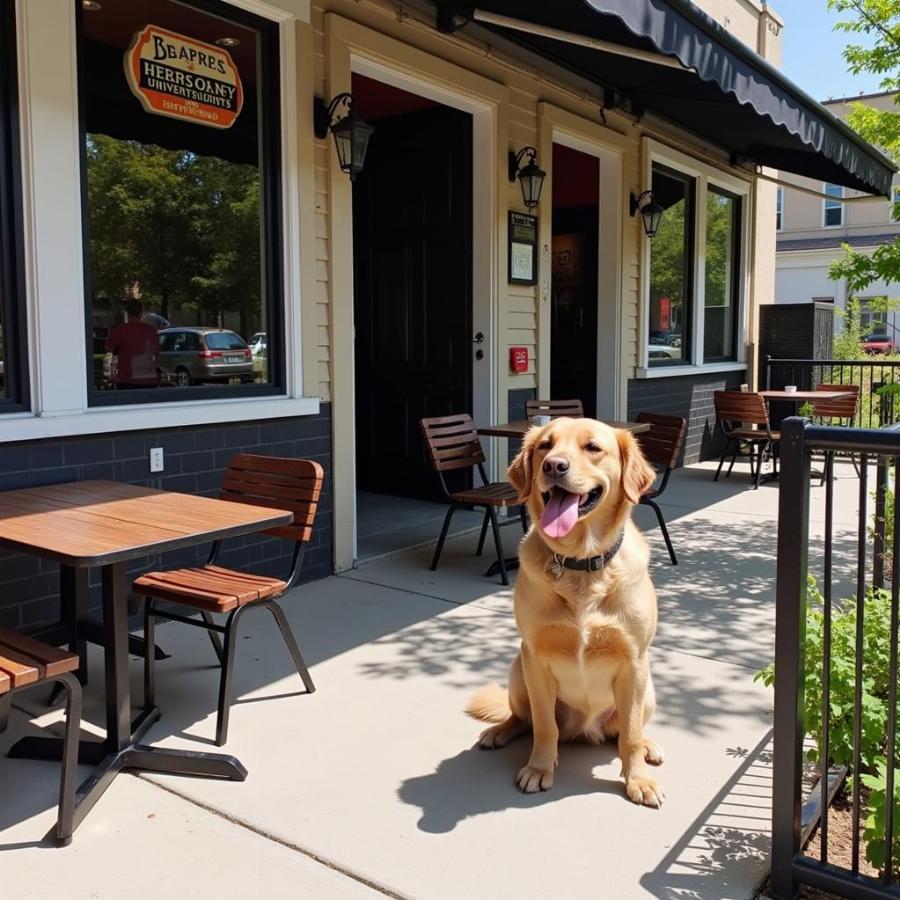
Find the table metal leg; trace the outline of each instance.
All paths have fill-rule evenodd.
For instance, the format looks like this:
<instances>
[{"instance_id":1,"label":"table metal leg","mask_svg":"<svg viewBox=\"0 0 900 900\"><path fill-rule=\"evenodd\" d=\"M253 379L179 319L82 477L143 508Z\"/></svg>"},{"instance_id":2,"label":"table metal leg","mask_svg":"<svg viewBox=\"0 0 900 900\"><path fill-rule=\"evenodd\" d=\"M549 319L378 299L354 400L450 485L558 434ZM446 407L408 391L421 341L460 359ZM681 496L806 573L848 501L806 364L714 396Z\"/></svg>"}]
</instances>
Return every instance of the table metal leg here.
<instances>
[{"instance_id":1,"label":"table metal leg","mask_svg":"<svg viewBox=\"0 0 900 900\"><path fill-rule=\"evenodd\" d=\"M77 675L82 685L87 684L87 642L80 630L82 623L87 622L89 609L89 570L85 568L77 568L60 565L60 593L62 616L68 627L70 652L78 654L80 662Z\"/></svg>"},{"instance_id":2,"label":"table metal leg","mask_svg":"<svg viewBox=\"0 0 900 900\"><path fill-rule=\"evenodd\" d=\"M130 744L131 724L130 686L128 669L127 584L125 564L120 562L104 566L101 573L105 659L106 710L106 742L108 751L115 754Z\"/></svg>"}]
</instances>

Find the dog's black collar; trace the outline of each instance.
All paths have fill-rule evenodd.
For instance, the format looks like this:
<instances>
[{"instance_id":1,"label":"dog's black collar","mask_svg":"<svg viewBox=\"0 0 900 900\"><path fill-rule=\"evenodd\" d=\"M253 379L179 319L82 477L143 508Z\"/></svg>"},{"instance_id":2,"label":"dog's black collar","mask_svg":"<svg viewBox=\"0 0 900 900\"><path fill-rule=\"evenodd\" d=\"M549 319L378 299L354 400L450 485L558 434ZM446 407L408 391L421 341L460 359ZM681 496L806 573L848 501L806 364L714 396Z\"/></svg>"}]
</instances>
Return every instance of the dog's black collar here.
<instances>
[{"instance_id":1,"label":"dog's black collar","mask_svg":"<svg viewBox=\"0 0 900 900\"><path fill-rule=\"evenodd\" d=\"M568 569L581 571L594 572L600 571L611 562L621 548L624 538L624 528L612 546L604 553L586 558L562 557L554 553L555 562Z\"/></svg>"}]
</instances>

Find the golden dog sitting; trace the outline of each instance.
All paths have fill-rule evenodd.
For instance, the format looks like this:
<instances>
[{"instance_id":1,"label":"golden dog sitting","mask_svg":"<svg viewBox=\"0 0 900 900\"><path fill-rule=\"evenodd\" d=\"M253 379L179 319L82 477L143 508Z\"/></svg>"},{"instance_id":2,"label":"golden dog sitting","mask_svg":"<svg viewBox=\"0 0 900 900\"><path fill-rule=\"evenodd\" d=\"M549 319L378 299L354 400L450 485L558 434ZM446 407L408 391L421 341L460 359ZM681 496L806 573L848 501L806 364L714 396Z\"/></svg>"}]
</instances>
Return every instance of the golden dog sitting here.
<instances>
[{"instance_id":1,"label":"golden dog sitting","mask_svg":"<svg viewBox=\"0 0 900 900\"><path fill-rule=\"evenodd\" d=\"M617 736L626 793L635 803L661 807L665 794L647 766L662 763L663 750L643 734L656 704L647 653L658 622L656 595L648 573L649 547L631 519L632 509L656 477L631 434L590 419L561 418L529 431L520 452L509 468L509 478L527 504L532 525L519 550L520 567L515 588L515 618L523 642L510 670L508 690L492 684L475 693L466 711L480 720L496 723L481 734L480 747L495 749L531 729L534 744L529 761L518 773L517 784L527 793L552 787L560 740L586 739L595 743Z\"/></svg>"}]
</instances>

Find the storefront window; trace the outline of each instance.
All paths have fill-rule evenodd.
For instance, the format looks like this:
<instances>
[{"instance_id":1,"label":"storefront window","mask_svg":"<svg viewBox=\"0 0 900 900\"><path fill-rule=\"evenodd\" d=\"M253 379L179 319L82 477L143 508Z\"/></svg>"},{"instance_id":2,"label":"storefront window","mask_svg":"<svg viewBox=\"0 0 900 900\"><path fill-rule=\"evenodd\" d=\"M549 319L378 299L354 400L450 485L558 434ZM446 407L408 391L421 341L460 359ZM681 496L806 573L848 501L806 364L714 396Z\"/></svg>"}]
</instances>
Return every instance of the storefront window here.
<instances>
[{"instance_id":1,"label":"storefront window","mask_svg":"<svg viewBox=\"0 0 900 900\"><path fill-rule=\"evenodd\" d=\"M84 128L87 311L90 376L95 404L277 391L281 377L282 361L278 178L277 28L270 23L215 0L106 0L89 8L77 2L81 23L79 57Z\"/></svg>"},{"instance_id":2,"label":"storefront window","mask_svg":"<svg viewBox=\"0 0 900 900\"><path fill-rule=\"evenodd\" d=\"M740 267L740 199L718 189L710 187L707 192L706 209L704 362L735 359L735 339L738 309L738 282Z\"/></svg>"},{"instance_id":3,"label":"storefront window","mask_svg":"<svg viewBox=\"0 0 900 900\"><path fill-rule=\"evenodd\" d=\"M689 361L693 260L692 237L694 225L693 201L694 195L694 180L671 170L655 165L653 169L652 188L654 200L663 206L663 211L657 233L650 242L650 299L648 345L648 358L651 366L661 365L684 364Z\"/></svg>"},{"instance_id":4,"label":"storefront window","mask_svg":"<svg viewBox=\"0 0 900 900\"><path fill-rule=\"evenodd\" d=\"M24 320L24 295L19 277L21 260L16 197L18 183L17 124L14 112L17 107L16 96L16 79L15 26L13 18L14 3L0 4L0 411L12 412L24 408L26 381L26 367L23 352L25 344L22 328Z\"/></svg>"}]
</instances>

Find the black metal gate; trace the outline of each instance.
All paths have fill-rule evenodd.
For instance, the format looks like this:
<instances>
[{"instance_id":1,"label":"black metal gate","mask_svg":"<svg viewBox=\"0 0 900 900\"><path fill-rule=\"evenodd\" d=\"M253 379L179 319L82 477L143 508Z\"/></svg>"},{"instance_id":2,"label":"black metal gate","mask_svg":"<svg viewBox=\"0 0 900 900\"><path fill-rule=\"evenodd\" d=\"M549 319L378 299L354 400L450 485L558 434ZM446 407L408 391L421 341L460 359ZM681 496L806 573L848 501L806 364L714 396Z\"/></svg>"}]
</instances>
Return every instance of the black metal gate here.
<instances>
[{"instance_id":1,"label":"black metal gate","mask_svg":"<svg viewBox=\"0 0 900 900\"><path fill-rule=\"evenodd\" d=\"M776 664L773 779L772 894L776 900L791 900L802 882L849 898L900 897L892 864L894 836L894 768L896 764L896 682L898 663L898 570L900 566L900 535L895 508L892 546L885 555L885 496L889 466L893 464L895 494L900 453L900 435L897 431L813 426L803 418L789 418L782 422L776 605ZM893 560L890 590L889 671L884 755L887 762L884 834L885 862L880 880L860 873L861 784L859 778L852 778L852 843L850 868L839 867L828 860L829 727L835 709L831 701L833 584L834 536L834 483L831 477L835 453L852 454L859 466L856 566L855 629L851 774L860 772L863 686L867 663L864 635L868 586L883 587L885 556ZM804 688L805 678L808 575L815 574L822 586L822 698L819 771L819 787L821 791L820 856L816 859L802 854L800 844L804 739L809 731L804 724ZM810 474L814 454L818 465L825 465L825 512L821 572L809 572ZM869 515L874 507L874 534Z\"/></svg>"}]
</instances>

